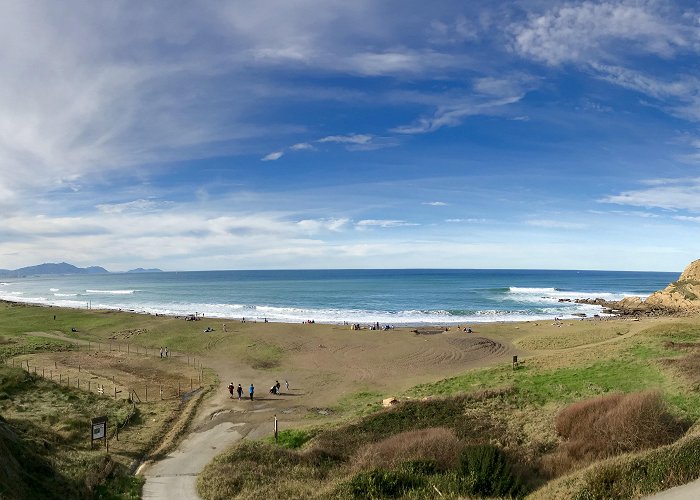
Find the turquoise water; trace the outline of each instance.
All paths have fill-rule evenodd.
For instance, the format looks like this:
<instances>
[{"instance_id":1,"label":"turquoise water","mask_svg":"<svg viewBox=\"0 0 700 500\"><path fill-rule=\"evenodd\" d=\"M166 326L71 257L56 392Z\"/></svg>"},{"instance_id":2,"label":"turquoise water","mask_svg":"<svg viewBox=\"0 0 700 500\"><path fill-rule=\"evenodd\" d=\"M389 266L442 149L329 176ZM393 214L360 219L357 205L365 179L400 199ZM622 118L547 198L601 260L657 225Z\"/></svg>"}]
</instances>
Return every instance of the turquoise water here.
<instances>
[{"instance_id":1,"label":"turquoise water","mask_svg":"<svg viewBox=\"0 0 700 500\"><path fill-rule=\"evenodd\" d=\"M646 296L678 278L678 273L589 271L512 270L292 270L286 271L225 271L49 276L6 279L0 285L0 299L81 308L106 308L175 315L202 313L209 317L218 317L291 322L310 320L326 323L359 322L397 325L450 324L491 321L517 321L600 313L600 307L559 301L561 299L594 298L616 300L629 295Z\"/></svg>"}]
</instances>

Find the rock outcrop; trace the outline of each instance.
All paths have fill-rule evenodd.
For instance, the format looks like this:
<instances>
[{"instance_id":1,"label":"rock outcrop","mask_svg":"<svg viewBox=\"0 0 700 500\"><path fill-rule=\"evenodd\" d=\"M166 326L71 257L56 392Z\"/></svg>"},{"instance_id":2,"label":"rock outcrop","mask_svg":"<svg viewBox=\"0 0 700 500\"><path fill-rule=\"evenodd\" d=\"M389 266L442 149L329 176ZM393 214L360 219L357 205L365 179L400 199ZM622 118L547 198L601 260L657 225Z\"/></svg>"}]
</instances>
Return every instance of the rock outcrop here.
<instances>
[{"instance_id":1,"label":"rock outcrop","mask_svg":"<svg viewBox=\"0 0 700 500\"><path fill-rule=\"evenodd\" d=\"M653 307L657 307L676 312L691 312L700 311L700 258L690 264L683 272L678 280L670 284L662 290L654 293L646 299L645 303Z\"/></svg>"},{"instance_id":2,"label":"rock outcrop","mask_svg":"<svg viewBox=\"0 0 700 500\"><path fill-rule=\"evenodd\" d=\"M700 259L692 262L683 272L677 281L671 283L664 289L653 293L645 301L638 297L626 297L619 301L606 301L602 299L582 299L575 302L599 305L604 308L604 312L622 315L635 315L695 314L700 312Z\"/></svg>"}]
</instances>

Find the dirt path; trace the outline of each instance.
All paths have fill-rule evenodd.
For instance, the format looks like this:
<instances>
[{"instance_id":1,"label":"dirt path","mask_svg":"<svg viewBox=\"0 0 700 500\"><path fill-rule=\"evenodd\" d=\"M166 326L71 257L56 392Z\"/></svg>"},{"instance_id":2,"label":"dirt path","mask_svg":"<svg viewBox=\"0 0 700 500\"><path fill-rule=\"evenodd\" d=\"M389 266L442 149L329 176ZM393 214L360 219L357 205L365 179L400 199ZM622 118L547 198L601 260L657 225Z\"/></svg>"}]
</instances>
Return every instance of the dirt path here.
<instances>
[{"instance_id":1,"label":"dirt path","mask_svg":"<svg viewBox=\"0 0 700 500\"><path fill-rule=\"evenodd\" d=\"M197 477L207 463L220 453L236 442L242 439L244 435L238 429L245 424L235 424L228 422L223 422L209 429L191 433L182 441L175 451L171 453L165 458L155 463L146 470L144 476L146 480L142 493L142 498L149 499L187 500L199 498L196 491L196 485ZM143 473L140 469L137 473Z\"/></svg>"},{"instance_id":2,"label":"dirt path","mask_svg":"<svg viewBox=\"0 0 700 500\"><path fill-rule=\"evenodd\" d=\"M700 496L700 478L694 481L685 485L675 487L647 497L645 497L645 500L697 500Z\"/></svg>"}]
</instances>

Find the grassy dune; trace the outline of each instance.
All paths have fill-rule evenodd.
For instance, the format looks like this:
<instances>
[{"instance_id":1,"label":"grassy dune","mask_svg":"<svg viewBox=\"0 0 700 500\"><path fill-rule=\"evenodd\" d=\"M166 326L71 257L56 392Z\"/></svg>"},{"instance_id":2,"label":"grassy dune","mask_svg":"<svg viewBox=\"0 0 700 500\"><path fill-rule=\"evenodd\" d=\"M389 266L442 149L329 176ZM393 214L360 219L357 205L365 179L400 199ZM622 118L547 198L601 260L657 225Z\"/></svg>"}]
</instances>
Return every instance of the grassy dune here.
<instances>
[{"instance_id":1,"label":"grassy dune","mask_svg":"<svg viewBox=\"0 0 700 500\"><path fill-rule=\"evenodd\" d=\"M442 335L418 336L403 328L389 333L353 332L338 326L239 323L209 320L195 322L123 312L72 310L0 303L0 359L58 361L71 369L84 353L66 339L154 348L167 345L173 351L195 355L240 379L278 378L278 373L292 373L300 398L287 397L289 405L303 409L296 418L299 429L285 427L277 445L268 439L247 441L216 458L199 477L199 493L205 498L352 498L402 496L409 499L469 496L533 496L543 498L601 498L609 484L620 497L635 497L700 477L697 460L700 402L700 326L695 318L546 322L477 325L475 336L516 348L521 364L513 371L509 355L493 356L488 367L476 368L479 360L461 356L470 351L469 337L456 332ZM4 367L0 373L0 413L30 453L42 457L59 479L80 492L91 475L80 475L81 464L93 463L105 478L104 456L87 450L79 427L96 412L106 412L119 421L127 407L97 408L88 395ZM578 455L570 435L562 432L558 422L563 410L587 400L602 415L595 425L615 428L610 422L640 422L636 414L654 413L665 417L650 423L667 437L662 443L631 439L608 448L596 445ZM144 407L128 427L141 436L132 449L123 448L122 457L134 458L159 436L175 408ZM92 487L86 495L100 495L99 491L138 492L138 482L123 474L115 474L104 488ZM624 407L632 413L622 419L622 407L610 411L615 394L641 394ZM149 366L145 359L134 358L122 376L132 377ZM389 409L381 409L380 400L391 393L403 402ZM192 367L173 361L156 367L184 373ZM116 370L125 359L122 349L104 365ZM46 447L36 436L59 428ZM552 457L568 456L566 467L551 467ZM230 403L226 397L208 404L212 411ZM115 452L116 469L127 463ZM55 483L38 480L37 489ZM318 407L333 410L320 417ZM202 333L210 325L215 332Z\"/></svg>"},{"instance_id":2,"label":"grassy dune","mask_svg":"<svg viewBox=\"0 0 700 500\"><path fill-rule=\"evenodd\" d=\"M596 333L589 322L590 335L570 340L571 331L560 330L561 342L548 331L539 337L530 331L522 337L543 348L540 355L528 357L516 371L507 365L469 371L459 376L411 388L399 398L406 401L394 408L379 410L343 425L307 432L290 430L276 446L270 442L245 443L214 460L199 478L199 490L204 499L274 496L294 498L349 498L382 497L429 498L502 495L519 497L529 494L535 498L635 498L700 477L698 422L700 415L699 367L694 354L700 346L700 328L693 319L669 319L647 323L631 336L629 323L620 321L602 333ZM574 448L557 429L557 419L564 409L586 399L602 414L596 429L610 438L602 441L586 437L587 449ZM502 451L508 466L485 463L465 469L465 457L478 444ZM486 474L488 484L517 484L511 490L496 492L477 488ZM613 411L605 406L610 399L630 402ZM565 467L551 468L552 461L568 460ZM434 439L416 436L433 428ZM417 439L422 440L419 448L405 445ZM623 400L617 394L635 393ZM560 455L568 444L569 456ZM658 393L638 393L652 388ZM552 345L562 348L553 353ZM511 476L502 477L506 468Z\"/></svg>"}]
</instances>

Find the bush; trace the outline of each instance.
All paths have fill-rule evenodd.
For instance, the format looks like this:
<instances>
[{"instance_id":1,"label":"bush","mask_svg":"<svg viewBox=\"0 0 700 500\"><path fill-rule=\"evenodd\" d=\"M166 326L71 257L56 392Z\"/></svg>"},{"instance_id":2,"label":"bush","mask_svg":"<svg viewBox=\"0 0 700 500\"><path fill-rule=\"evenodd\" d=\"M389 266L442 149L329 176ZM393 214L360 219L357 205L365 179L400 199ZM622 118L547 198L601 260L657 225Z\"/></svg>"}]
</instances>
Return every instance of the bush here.
<instances>
[{"instance_id":1,"label":"bush","mask_svg":"<svg viewBox=\"0 0 700 500\"><path fill-rule=\"evenodd\" d=\"M352 461L355 469L368 469L382 466L391 468L401 463L409 460L426 459L431 460L441 470L452 468L456 463L457 457L462 446L452 430L445 428L431 428L425 429L403 432L387 438L379 442L366 445L360 448Z\"/></svg>"},{"instance_id":2,"label":"bush","mask_svg":"<svg viewBox=\"0 0 700 500\"><path fill-rule=\"evenodd\" d=\"M575 466L618 454L652 448L673 442L683 434L687 426L669 413L663 400L658 392L639 392L628 394L616 394L595 398L572 404L560 412L556 419L556 431L565 440L554 453L546 457L543 461L544 469L553 474L558 474Z\"/></svg>"},{"instance_id":3,"label":"bush","mask_svg":"<svg viewBox=\"0 0 700 500\"><path fill-rule=\"evenodd\" d=\"M399 468L392 470L387 470L378 468L370 471L360 473L351 478L346 484L346 490L349 495L354 498L395 498L406 494L409 491L421 487L425 481L422 473L416 471L414 467L408 466Z\"/></svg>"},{"instance_id":4,"label":"bush","mask_svg":"<svg viewBox=\"0 0 700 500\"><path fill-rule=\"evenodd\" d=\"M508 457L500 448L490 445L472 445L464 448L459 457L458 472L461 478L461 492L471 495L505 497L521 497L524 493L524 488L519 477L514 473Z\"/></svg>"}]
</instances>

